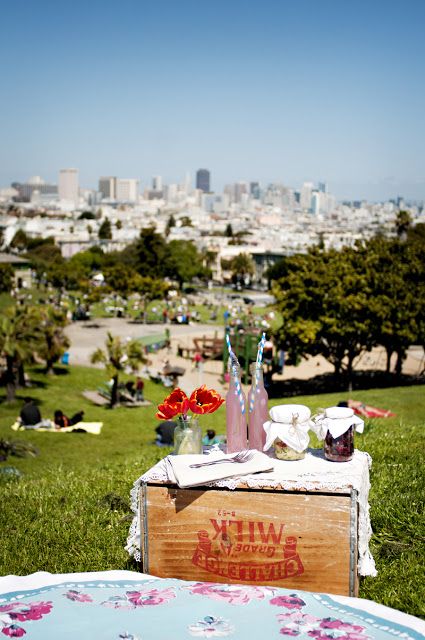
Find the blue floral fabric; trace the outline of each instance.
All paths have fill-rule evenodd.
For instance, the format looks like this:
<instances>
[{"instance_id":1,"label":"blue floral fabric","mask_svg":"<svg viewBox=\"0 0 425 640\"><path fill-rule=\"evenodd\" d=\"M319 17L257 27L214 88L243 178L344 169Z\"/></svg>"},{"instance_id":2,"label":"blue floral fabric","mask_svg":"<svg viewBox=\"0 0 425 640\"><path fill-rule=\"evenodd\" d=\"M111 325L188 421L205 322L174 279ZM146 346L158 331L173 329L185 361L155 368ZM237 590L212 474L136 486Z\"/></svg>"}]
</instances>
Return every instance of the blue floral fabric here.
<instances>
[{"instance_id":1,"label":"blue floral fabric","mask_svg":"<svg viewBox=\"0 0 425 640\"><path fill-rule=\"evenodd\" d=\"M38 640L62 639L161 640L180 640L194 638L225 638L252 640L291 637L310 640L382 640L398 638L418 640L424 636L409 628L392 623L350 606L343 605L326 595L273 587L247 586L199 582L189 582L173 579L150 579L137 581L110 581L68 582L32 590L9 593L0 595L0 637L18 638L23 637Z\"/></svg>"}]
</instances>

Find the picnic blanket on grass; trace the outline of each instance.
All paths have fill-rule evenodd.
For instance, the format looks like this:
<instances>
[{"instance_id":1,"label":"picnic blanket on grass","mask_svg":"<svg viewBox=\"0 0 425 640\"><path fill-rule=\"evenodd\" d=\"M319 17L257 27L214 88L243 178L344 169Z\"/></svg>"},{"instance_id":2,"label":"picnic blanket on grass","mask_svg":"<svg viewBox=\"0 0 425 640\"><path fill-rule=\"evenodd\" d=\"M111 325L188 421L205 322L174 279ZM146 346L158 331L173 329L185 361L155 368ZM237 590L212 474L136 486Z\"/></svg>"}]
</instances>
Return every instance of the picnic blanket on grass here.
<instances>
[{"instance_id":1,"label":"picnic blanket on grass","mask_svg":"<svg viewBox=\"0 0 425 640\"><path fill-rule=\"evenodd\" d=\"M103 422L90 422L80 421L74 425L62 428L56 428L52 422L52 426L45 426L34 428L35 427L21 425L19 422L15 422L11 427L12 430L17 431L23 431L27 430L43 432L56 433L84 432L95 435L99 435L103 426Z\"/></svg>"},{"instance_id":2,"label":"picnic blanket on grass","mask_svg":"<svg viewBox=\"0 0 425 640\"><path fill-rule=\"evenodd\" d=\"M90 640L154 640L223 637L239 640L277 639L283 636L322 640L422 640L425 636L425 621L367 600L273 587L195 582L169 578L163 579L127 571L106 571L80 574L51 574L43 572L21 577L15 576L0 577L0 630L5 637L24 637L30 640Z\"/></svg>"}]
</instances>

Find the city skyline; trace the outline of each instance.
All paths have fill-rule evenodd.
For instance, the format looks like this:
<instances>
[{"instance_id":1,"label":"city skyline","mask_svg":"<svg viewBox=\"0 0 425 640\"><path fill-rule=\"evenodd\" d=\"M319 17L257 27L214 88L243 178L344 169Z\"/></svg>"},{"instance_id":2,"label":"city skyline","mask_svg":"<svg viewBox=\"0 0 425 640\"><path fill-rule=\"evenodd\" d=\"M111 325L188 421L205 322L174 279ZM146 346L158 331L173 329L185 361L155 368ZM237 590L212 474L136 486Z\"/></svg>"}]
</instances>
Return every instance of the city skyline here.
<instances>
[{"instance_id":1,"label":"city skyline","mask_svg":"<svg viewBox=\"0 0 425 640\"><path fill-rule=\"evenodd\" d=\"M165 0L148 6L128 0L117 5L94 1L87 6L78 0L58 14L51 0L43 0L35 6L8 5L3 11L8 26L0 44L0 62L7 99L1 103L2 143L0 150L0 188L39 174L48 182L56 182L60 167L78 167L81 187L96 185L100 176L132 176L147 187L154 175L161 175L165 183L181 182L189 169L193 183L198 167L209 167L213 191L221 191L226 183L239 181L280 182L298 189L304 181L326 181L338 199L386 200L401 195L410 200L425 199L425 165L422 152L425 142L422 27L425 16L425 4L418 0L345 3L305 0L295 4L268 0L260 5L250 1L218 2L212 7L186 0L178 4Z\"/></svg>"}]
</instances>

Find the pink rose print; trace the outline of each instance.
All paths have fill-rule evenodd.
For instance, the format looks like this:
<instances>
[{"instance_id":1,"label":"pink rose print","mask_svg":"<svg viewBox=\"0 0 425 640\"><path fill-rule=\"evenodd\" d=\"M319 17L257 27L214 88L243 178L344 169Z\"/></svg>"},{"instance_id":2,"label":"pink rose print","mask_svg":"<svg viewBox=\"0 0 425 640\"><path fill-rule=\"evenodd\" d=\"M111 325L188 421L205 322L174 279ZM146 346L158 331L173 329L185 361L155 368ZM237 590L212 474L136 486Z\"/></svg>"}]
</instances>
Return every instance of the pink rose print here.
<instances>
[{"instance_id":1,"label":"pink rose print","mask_svg":"<svg viewBox=\"0 0 425 640\"><path fill-rule=\"evenodd\" d=\"M74 590L69 590L64 594L62 594L70 600L75 602L86 603L92 603L93 601L92 597L88 594L85 594L81 592Z\"/></svg>"},{"instance_id":2,"label":"pink rose print","mask_svg":"<svg viewBox=\"0 0 425 640\"><path fill-rule=\"evenodd\" d=\"M277 590L270 587L260 587L250 586L230 585L218 583L209 583L203 582L201 583L196 583L187 587L182 587L187 589L193 594L206 596L213 600L226 602L233 605L243 605L247 604L253 600L262 600L268 595L273 595Z\"/></svg>"},{"instance_id":3,"label":"pink rose print","mask_svg":"<svg viewBox=\"0 0 425 640\"><path fill-rule=\"evenodd\" d=\"M285 596L278 596L270 600L270 604L284 607L290 609L301 609L306 603L300 598L296 594L292 594L288 596L284 595Z\"/></svg>"},{"instance_id":4,"label":"pink rose print","mask_svg":"<svg viewBox=\"0 0 425 640\"><path fill-rule=\"evenodd\" d=\"M126 592L126 597L128 598L129 602L136 606L159 605L168 603L172 599L176 597L173 588L168 588L161 591L156 589Z\"/></svg>"},{"instance_id":5,"label":"pink rose print","mask_svg":"<svg viewBox=\"0 0 425 640\"><path fill-rule=\"evenodd\" d=\"M50 612L53 606L51 602L40 602L38 603L32 603L28 604L20 603L15 603L14 610L10 610L7 612L10 619L15 620L22 622L30 620L40 620L42 617Z\"/></svg>"},{"instance_id":6,"label":"pink rose print","mask_svg":"<svg viewBox=\"0 0 425 640\"><path fill-rule=\"evenodd\" d=\"M331 618L327 618L322 620L320 627L326 629L336 629L345 631L350 632L360 633L364 631L364 627L357 625L352 625L354 624L344 622L341 620Z\"/></svg>"},{"instance_id":7,"label":"pink rose print","mask_svg":"<svg viewBox=\"0 0 425 640\"><path fill-rule=\"evenodd\" d=\"M11 626L6 626L2 628L2 633L9 637L21 637L26 634L26 632L23 628L16 625L9 625Z\"/></svg>"}]
</instances>

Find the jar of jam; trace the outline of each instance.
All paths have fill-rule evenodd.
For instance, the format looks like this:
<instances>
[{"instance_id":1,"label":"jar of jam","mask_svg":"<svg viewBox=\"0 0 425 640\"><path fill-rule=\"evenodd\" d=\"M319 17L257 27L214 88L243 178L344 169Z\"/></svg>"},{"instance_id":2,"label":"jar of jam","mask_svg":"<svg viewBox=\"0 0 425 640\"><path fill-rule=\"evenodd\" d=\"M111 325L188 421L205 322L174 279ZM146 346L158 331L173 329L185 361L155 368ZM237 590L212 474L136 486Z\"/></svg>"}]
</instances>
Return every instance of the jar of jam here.
<instances>
[{"instance_id":1,"label":"jar of jam","mask_svg":"<svg viewBox=\"0 0 425 640\"><path fill-rule=\"evenodd\" d=\"M327 460L335 462L345 462L352 459L354 452L354 425L352 425L341 435L334 438L328 429L324 442L324 455Z\"/></svg>"}]
</instances>

